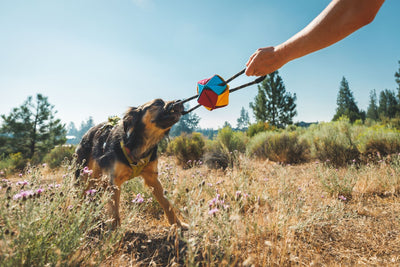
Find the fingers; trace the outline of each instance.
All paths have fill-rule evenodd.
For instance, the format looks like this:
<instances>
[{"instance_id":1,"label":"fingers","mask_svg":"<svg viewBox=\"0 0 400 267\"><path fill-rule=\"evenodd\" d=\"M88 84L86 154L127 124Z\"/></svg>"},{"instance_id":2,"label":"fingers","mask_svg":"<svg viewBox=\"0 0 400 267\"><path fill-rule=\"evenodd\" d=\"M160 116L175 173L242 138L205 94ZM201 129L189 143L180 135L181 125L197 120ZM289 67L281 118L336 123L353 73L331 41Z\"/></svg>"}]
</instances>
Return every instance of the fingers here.
<instances>
[{"instance_id":1,"label":"fingers","mask_svg":"<svg viewBox=\"0 0 400 267\"><path fill-rule=\"evenodd\" d=\"M263 47L265 48L260 48L255 51L250 57L246 64L246 69L245 74L248 76L261 76L266 75L280 68L283 64L283 60L276 52L275 47Z\"/></svg>"}]
</instances>

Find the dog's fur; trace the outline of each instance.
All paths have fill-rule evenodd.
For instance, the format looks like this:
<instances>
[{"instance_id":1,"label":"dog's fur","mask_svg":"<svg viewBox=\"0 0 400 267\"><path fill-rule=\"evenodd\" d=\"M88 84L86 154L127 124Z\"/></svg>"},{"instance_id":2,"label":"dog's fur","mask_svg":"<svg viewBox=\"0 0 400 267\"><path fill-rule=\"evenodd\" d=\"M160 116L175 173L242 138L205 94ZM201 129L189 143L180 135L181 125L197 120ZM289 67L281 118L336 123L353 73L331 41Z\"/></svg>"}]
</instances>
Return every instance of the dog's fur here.
<instances>
[{"instance_id":1,"label":"dog's fur","mask_svg":"<svg viewBox=\"0 0 400 267\"><path fill-rule=\"evenodd\" d=\"M124 153L120 143L121 139L125 145L126 150L133 162L138 162L142 159L150 156L150 162L141 170L140 175L144 180L146 185L152 188L153 194L164 210L170 224L177 224L185 229L187 225L179 220L168 200L164 197L162 185L158 179L157 156L157 144L168 134L171 127L180 119L183 108L183 104L178 104L174 101L166 102L160 99L156 99L136 108L134 107L128 109L124 116L115 126L111 126L106 123L102 123L91 128L83 137L76 150L77 158L77 162L81 167L86 166L94 172L90 175L90 181L87 186L92 188L101 177L106 177L109 185L112 185L113 195L110 205L113 218L113 226L120 225L119 203L120 199L121 185L126 181L132 179L133 170L130 165L128 160ZM87 181L88 176L83 174L81 170L77 169L76 176L79 180Z\"/></svg>"}]
</instances>

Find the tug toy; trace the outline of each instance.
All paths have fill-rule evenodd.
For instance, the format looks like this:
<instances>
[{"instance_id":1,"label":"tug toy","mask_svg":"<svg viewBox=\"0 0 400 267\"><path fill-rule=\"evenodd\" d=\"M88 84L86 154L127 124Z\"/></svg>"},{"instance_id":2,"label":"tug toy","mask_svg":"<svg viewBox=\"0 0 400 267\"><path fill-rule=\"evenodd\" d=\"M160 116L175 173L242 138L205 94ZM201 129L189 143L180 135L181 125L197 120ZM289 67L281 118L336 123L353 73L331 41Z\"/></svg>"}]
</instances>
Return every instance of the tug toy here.
<instances>
[{"instance_id":1,"label":"tug toy","mask_svg":"<svg viewBox=\"0 0 400 267\"><path fill-rule=\"evenodd\" d=\"M227 106L229 102L229 94L235 91L251 85L259 83L264 80L266 76L260 77L253 81L234 88L230 89L228 83L244 73L246 69L244 69L233 76L226 81L221 77L219 75L215 75L210 78L205 79L201 80L197 83L197 95L188 98L180 101L175 104L182 104L191 100L197 98L198 105L187 111L182 112L182 115L189 113L201 106L203 106L210 111L219 108Z\"/></svg>"}]
</instances>

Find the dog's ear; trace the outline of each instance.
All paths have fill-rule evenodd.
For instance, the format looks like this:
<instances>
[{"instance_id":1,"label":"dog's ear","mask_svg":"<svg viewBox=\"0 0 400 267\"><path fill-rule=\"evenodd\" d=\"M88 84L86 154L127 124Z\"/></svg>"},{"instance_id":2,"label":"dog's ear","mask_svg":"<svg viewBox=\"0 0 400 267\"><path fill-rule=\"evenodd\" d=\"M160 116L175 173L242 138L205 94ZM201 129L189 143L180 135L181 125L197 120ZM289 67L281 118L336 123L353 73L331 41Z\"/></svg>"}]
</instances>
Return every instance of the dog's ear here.
<instances>
[{"instance_id":1,"label":"dog's ear","mask_svg":"<svg viewBox=\"0 0 400 267\"><path fill-rule=\"evenodd\" d=\"M133 107L132 107L128 109L123 118L123 122L124 132L127 134L128 138L134 128L136 124L140 119L141 110L137 108Z\"/></svg>"}]
</instances>

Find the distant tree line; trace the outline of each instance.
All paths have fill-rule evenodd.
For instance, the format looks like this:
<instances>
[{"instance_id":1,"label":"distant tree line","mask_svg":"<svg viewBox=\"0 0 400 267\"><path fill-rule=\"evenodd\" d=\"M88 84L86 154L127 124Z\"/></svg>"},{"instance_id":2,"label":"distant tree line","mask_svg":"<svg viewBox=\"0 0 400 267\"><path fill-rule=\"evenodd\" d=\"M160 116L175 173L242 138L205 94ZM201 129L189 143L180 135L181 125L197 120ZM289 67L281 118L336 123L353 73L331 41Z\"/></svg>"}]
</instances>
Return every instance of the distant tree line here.
<instances>
[{"instance_id":1,"label":"distant tree line","mask_svg":"<svg viewBox=\"0 0 400 267\"><path fill-rule=\"evenodd\" d=\"M347 117L352 123L360 119L363 123L367 119L378 122L383 121L383 122L394 119L400 119L400 60L399 62L399 70L395 74L395 82L398 84L397 93L393 90L385 89L380 92L378 97L375 89L370 91L369 96L369 104L366 112L358 108L357 104L354 98L353 94L345 77L342 78L337 99L337 107L336 112L332 120L335 121L342 117Z\"/></svg>"},{"instance_id":2,"label":"distant tree line","mask_svg":"<svg viewBox=\"0 0 400 267\"><path fill-rule=\"evenodd\" d=\"M74 122L70 122L67 128L67 142L65 143L75 145L79 143L83 136L89 129L95 125L95 124L92 117L90 116L86 121L82 121L80 126L79 129L76 127Z\"/></svg>"}]
</instances>

